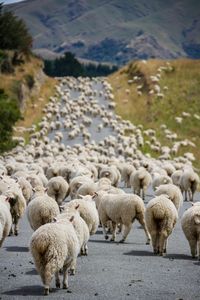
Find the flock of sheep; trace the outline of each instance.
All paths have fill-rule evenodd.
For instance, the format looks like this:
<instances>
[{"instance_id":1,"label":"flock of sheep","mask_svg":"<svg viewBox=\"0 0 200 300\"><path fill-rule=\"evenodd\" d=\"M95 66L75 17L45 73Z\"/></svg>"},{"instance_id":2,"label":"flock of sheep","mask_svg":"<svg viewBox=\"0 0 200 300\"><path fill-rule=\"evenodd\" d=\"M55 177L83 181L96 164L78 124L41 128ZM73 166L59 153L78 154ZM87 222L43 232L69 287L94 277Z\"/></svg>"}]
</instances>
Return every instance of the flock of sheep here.
<instances>
[{"instance_id":1,"label":"flock of sheep","mask_svg":"<svg viewBox=\"0 0 200 300\"><path fill-rule=\"evenodd\" d=\"M167 250L167 241L178 219L178 212L184 198L193 204L184 214L181 220L182 228L190 246L192 256L200 258L200 202L193 203L193 197L199 182L199 177L193 168L190 156L171 159L169 152L164 152L165 146L160 146L161 155L159 159L154 159L148 155L144 155L141 150L144 143L144 136L156 139L156 133L153 129L143 130L142 125L136 126L124 120L113 112L114 106L112 88L104 79L72 78L61 79L56 89L56 95L50 99L44 110L45 115L39 125L40 130L36 131L34 126L28 129L31 134L30 144L24 145L24 139L19 138L20 145L0 158L0 243L1 247L7 235L20 234L19 221L26 212L30 225L34 232L30 242L30 250L34 260L36 268L44 285L44 294L48 295L52 279L55 274L56 287L60 288L60 273L63 274L63 289L68 288L68 273L75 274L78 255L88 255L88 248L87 243L91 235L95 234L100 225L106 240L111 236L110 241L115 241L117 233L121 234L120 244L125 241L135 220L139 222L144 230L147 245L151 243L155 254L164 255ZM146 207L144 202L149 186L154 190L155 197L149 201ZM95 118L99 120L92 134L90 130L93 126ZM105 128L109 129L107 135L102 138L102 134ZM101 98L104 104L97 102L96 97ZM124 188L129 188L129 193L125 192ZM101 138L98 142L98 133Z\"/></svg>"}]
</instances>

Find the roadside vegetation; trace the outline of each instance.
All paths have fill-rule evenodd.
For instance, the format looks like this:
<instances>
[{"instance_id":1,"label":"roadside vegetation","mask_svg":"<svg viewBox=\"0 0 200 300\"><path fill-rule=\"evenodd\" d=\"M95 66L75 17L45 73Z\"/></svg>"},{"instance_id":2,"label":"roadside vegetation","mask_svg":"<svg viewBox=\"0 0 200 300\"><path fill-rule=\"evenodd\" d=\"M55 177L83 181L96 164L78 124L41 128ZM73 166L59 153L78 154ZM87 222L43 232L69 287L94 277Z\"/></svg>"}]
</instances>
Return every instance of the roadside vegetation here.
<instances>
[{"instance_id":1,"label":"roadside vegetation","mask_svg":"<svg viewBox=\"0 0 200 300\"><path fill-rule=\"evenodd\" d=\"M193 142L196 146L180 147L179 154L181 155L186 152L192 152L196 159L195 163L196 167L200 168L200 155L199 151L200 143L200 101L200 71L200 60L181 59L166 61L157 59L146 61L134 61L129 64L110 76L108 80L112 85L117 105L115 111L125 119L131 120L136 125L141 124L146 128L151 128L156 129L158 138L163 145L171 146L172 142L166 136L161 128L162 123L166 125L168 129L177 134L177 140L181 140L188 139ZM149 146L145 144L143 151L150 154L154 157L158 156L159 154L151 150ZM163 69L158 83L153 83L151 77L157 75L160 67ZM160 86L160 96L156 92L152 93L156 84ZM184 117L184 112L190 116ZM177 122L177 117L182 119ZM134 76L136 80L133 80Z\"/></svg>"}]
</instances>

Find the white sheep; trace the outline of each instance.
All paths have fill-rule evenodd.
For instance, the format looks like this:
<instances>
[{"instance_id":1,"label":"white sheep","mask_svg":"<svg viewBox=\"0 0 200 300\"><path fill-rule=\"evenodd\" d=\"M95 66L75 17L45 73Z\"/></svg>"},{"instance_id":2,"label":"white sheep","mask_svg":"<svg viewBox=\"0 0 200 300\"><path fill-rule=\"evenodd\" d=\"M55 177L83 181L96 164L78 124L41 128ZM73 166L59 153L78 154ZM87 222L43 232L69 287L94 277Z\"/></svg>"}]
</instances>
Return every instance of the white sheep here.
<instances>
[{"instance_id":1,"label":"white sheep","mask_svg":"<svg viewBox=\"0 0 200 300\"><path fill-rule=\"evenodd\" d=\"M142 192L142 196L143 200L145 198L145 194L148 187L151 184L152 180L150 173L144 168L142 167L137 170L137 171L132 173L130 177L130 184L133 189L133 192L139 196Z\"/></svg>"},{"instance_id":2,"label":"white sheep","mask_svg":"<svg viewBox=\"0 0 200 300\"><path fill-rule=\"evenodd\" d=\"M74 208L78 206L78 210L80 214L81 217L83 218L87 225L89 229L90 235L92 235L96 233L99 223L99 219L98 212L96 208L95 202L93 201L92 197L88 195L89 196L83 196L82 199L75 199L69 202L64 205L64 212L69 208Z\"/></svg>"},{"instance_id":3,"label":"white sheep","mask_svg":"<svg viewBox=\"0 0 200 300\"><path fill-rule=\"evenodd\" d=\"M52 222L55 217L60 213L59 207L56 201L43 192L39 191L34 195L35 199L31 200L27 207L27 216L31 227L34 231L44 224Z\"/></svg>"},{"instance_id":4,"label":"white sheep","mask_svg":"<svg viewBox=\"0 0 200 300\"><path fill-rule=\"evenodd\" d=\"M187 201L187 192L189 196L189 201L193 201L193 197L198 185L199 181L199 177L197 173L196 173L192 170L188 170L184 171L180 179L180 188L183 194L185 191L185 201Z\"/></svg>"},{"instance_id":5,"label":"white sheep","mask_svg":"<svg viewBox=\"0 0 200 300\"><path fill-rule=\"evenodd\" d=\"M63 200L68 196L68 194L69 186L67 182L64 178L60 176L55 176L57 177L52 177L49 181L46 187L47 189L47 193L51 198L55 199L55 201L59 204L57 205L61 205Z\"/></svg>"},{"instance_id":6,"label":"white sheep","mask_svg":"<svg viewBox=\"0 0 200 300\"><path fill-rule=\"evenodd\" d=\"M9 199L10 206L10 210L12 217L12 222L14 226L14 233L16 235L18 235L19 229L18 223L20 218L22 218L26 208L26 201L23 195L21 190L18 186L14 185L10 186L12 187L9 187L5 194ZM10 234L12 234L13 233L13 229L11 226L11 229Z\"/></svg>"},{"instance_id":7,"label":"white sheep","mask_svg":"<svg viewBox=\"0 0 200 300\"><path fill-rule=\"evenodd\" d=\"M81 255L88 255L88 250L87 243L89 239L90 236L89 229L86 223L82 217L81 218L80 214L78 210L79 206L78 204L75 208L76 209L68 207L69 208L65 209L65 212L58 215L56 219L58 220L61 218L65 217L69 220L73 217L72 223L75 229L77 236L79 240L80 246L80 251Z\"/></svg>"},{"instance_id":8,"label":"white sheep","mask_svg":"<svg viewBox=\"0 0 200 300\"><path fill-rule=\"evenodd\" d=\"M9 234L11 229L12 223L12 217L10 211L10 206L9 201L10 199L2 195L0 197L0 247L1 247L5 239Z\"/></svg>"},{"instance_id":9,"label":"white sheep","mask_svg":"<svg viewBox=\"0 0 200 300\"><path fill-rule=\"evenodd\" d=\"M94 198L94 200L100 203L98 208L99 216L102 225L104 236L105 234L105 239L109 239L106 230L106 226L108 221L112 221L112 225L113 229L111 241L115 241L116 235L116 228L119 223L123 225L124 229L122 235L122 239L119 241L122 243L125 241L131 229L133 223L136 218L140 224L141 224L145 232L147 239L147 245L150 241L150 237L148 231L146 227L144 216L145 208L144 204L142 200L139 196L130 194L117 194L119 195L113 194L102 193L99 195L97 194ZM99 196L101 201L98 200Z\"/></svg>"},{"instance_id":10,"label":"white sheep","mask_svg":"<svg viewBox=\"0 0 200 300\"><path fill-rule=\"evenodd\" d=\"M163 195L161 194L168 195L169 199L172 201L175 206L178 212L180 210L178 209L182 206L183 202L183 197L181 193L180 188L173 184L163 184L165 185L160 185L157 189L155 193L156 196Z\"/></svg>"},{"instance_id":11,"label":"white sheep","mask_svg":"<svg viewBox=\"0 0 200 300\"><path fill-rule=\"evenodd\" d=\"M168 176L164 175L156 174L153 179L152 183L152 187L154 191L161 185L163 184L167 184L172 183L172 179Z\"/></svg>"},{"instance_id":12,"label":"white sheep","mask_svg":"<svg viewBox=\"0 0 200 300\"><path fill-rule=\"evenodd\" d=\"M154 250L154 254L158 254L162 256L162 255L166 253L167 244L167 240L173 229L176 223L178 218L178 214L175 206L170 200L167 195L160 195L150 200L146 208L145 218L148 230L151 236L153 249Z\"/></svg>"},{"instance_id":13,"label":"white sheep","mask_svg":"<svg viewBox=\"0 0 200 300\"><path fill-rule=\"evenodd\" d=\"M193 258L197 255L198 256L198 260L200 260L200 202L195 202L192 207L185 211L182 217L181 222L182 228L185 235L188 241L190 246L191 254Z\"/></svg>"},{"instance_id":14,"label":"white sheep","mask_svg":"<svg viewBox=\"0 0 200 300\"><path fill-rule=\"evenodd\" d=\"M63 268L63 289L68 289L68 271L74 261L76 261L79 250L79 242L75 231L73 226L71 222L64 218L62 218L56 222L44 225L39 228L33 233L30 244L30 250L34 260L35 266L41 278L44 285L44 295L48 295L49 293L50 284L55 273L56 287L60 288L60 284L59 271Z\"/></svg>"},{"instance_id":15,"label":"white sheep","mask_svg":"<svg viewBox=\"0 0 200 300\"><path fill-rule=\"evenodd\" d=\"M181 170L176 170L176 171L172 173L171 178L174 185L179 186L180 186L180 179L183 173L183 171Z\"/></svg>"}]
</instances>

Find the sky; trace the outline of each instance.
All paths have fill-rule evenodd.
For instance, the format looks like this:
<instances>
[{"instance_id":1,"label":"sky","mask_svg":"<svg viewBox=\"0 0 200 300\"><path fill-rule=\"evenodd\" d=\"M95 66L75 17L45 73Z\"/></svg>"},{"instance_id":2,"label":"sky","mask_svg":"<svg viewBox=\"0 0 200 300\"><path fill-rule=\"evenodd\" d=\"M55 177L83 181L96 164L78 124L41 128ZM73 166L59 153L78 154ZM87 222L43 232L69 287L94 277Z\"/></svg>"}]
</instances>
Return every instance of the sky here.
<instances>
[{"instance_id":1,"label":"sky","mask_svg":"<svg viewBox=\"0 0 200 300\"><path fill-rule=\"evenodd\" d=\"M5 4L9 4L23 1L24 0L4 0L0 1L3 2Z\"/></svg>"}]
</instances>

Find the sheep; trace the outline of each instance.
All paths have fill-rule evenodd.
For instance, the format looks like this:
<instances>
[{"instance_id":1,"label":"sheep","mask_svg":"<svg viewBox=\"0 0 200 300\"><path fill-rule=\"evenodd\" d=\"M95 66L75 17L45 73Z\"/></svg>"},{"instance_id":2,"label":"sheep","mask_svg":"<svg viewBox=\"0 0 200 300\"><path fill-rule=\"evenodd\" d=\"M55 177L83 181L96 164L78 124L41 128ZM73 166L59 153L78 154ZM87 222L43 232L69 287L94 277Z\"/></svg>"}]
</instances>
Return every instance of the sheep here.
<instances>
[{"instance_id":1,"label":"sheep","mask_svg":"<svg viewBox=\"0 0 200 300\"><path fill-rule=\"evenodd\" d=\"M148 230L151 236L152 243L154 254L158 254L162 256L167 253L167 240L173 229L176 223L178 218L178 214L175 206L169 199L167 195L160 195L150 200L146 208L145 218Z\"/></svg>"},{"instance_id":2,"label":"sheep","mask_svg":"<svg viewBox=\"0 0 200 300\"><path fill-rule=\"evenodd\" d=\"M87 243L89 239L90 236L89 229L86 223L82 217L81 218L80 214L78 210L79 206L78 204L75 208L76 209L68 207L69 208L65 209L65 212L57 216L57 220L58 220L63 217L65 217L69 220L73 217L72 223L74 227L78 237L80 245L80 251L81 255L88 255L88 250Z\"/></svg>"},{"instance_id":3,"label":"sheep","mask_svg":"<svg viewBox=\"0 0 200 300\"><path fill-rule=\"evenodd\" d=\"M142 198L144 201L145 197L145 194L148 187L151 184L152 180L150 173L148 171L147 172L145 168L142 167L137 170L137 171L132 173L130 177L130 184L133 189L133 192L139 196L140 196L141 191L142 189Z\"/></svg>"},{"instance_id":4,"label":"sheep","mask_svg":"<svg viewBox=\"0 0 200 300\"><path fill-rule=\"evenodd\" d=\"M32 186L31 186L30 182L23 177L20 177L17 182L18 182L19 186L21 187L22 193L25 199L27 204L28 204L31 199L31 198L33 194Z\"/></svg>"},{"instance_id":5,"label":"sheep","mask_svg":"<svg viewBox=\"0 0 200 300\"><path fill-rule=\"evenodd\" d=\"M176 171L172 173L171 178L174 185L179 186L180 186L180 179L183 173L183 171L181 170L176 170Z\"/></svg>"},{"instance_id":6,"label":"sheep","mask_svg":"<svg viewBox=\"0 0 200 300\"><path fill-rule=\"evenodd\" d=\"M10 206L9 201L10 199L2 195L0 197L0 247L1 247L5 239L9 234L11 229L12 223L12 217L10 211Z\"/></svg>"},{"instance_id":7,"label":"sheep","mask_svg":"<svg viewBox=\"0 0 200 300\"><path fill-rule=\"evenodd\" d=\"M61 205L63 200L68 196L68 194L69 186L67 182L63 177L59 176L55 177L52 177L49 181L46 187L47 189L47 193L51 198L55 199L55 201L59 204L57 205Z\"/></svg>"},{"instance_id":8,"label":"sheep","mask_svg":"<svg viewBox=\"0 0 200 300\"><path fill-rule=\"evenodd\" d=\"M142 226L145 232L147 239L146 244L149 244L150 238L148 231L146 227L144 216L145 208L144 204L142 200L139 196L130 194L109 194L101 193L100 195L96 194L94 198L95 202L99 200L98 198L100 197L100 203L98 208L99 216L102 226L104 235L106 240L108 239L108 235L106 231L106 225L108 221L112 221L113 230L112 234L111 241L115 241L116 235L116 227L118 223L124 225L124 229L120 243L123 243L126 239L131 229L133 223L136 218Z\"/></svg>"},{"instance_id":9,"label":"sheep","mask_svg":"<svg viewBox=\"0 0 200 300\"><path fill-rule=\"evenodd\" d=\"M157 189L155 193L156 196L163 195L161 194L168 195L169 199L172 201L175 206L178 212L180 210L178 209L182 206L183 202L183 197L180 190L176 185L172 184L163 184L165 185L160 185Z\"/></svg>"},{"instance_id":10,"label":"sheep","mask_svg":"<svg viewBox=\"0 0 200 300\"><path fill-rule=\"evenodd\" d=\"M92 197L88 195L89 196L83 196L82 199L75 199L69 202L64 205L64 212L69 208L75 208L78 204L78 210L80 214L81 217L83 218L87 225L89 229L90 235L94 235L96 233L99 223L99 219L98 212L96 208L95 202L94 202Z\"/></svg>"},{"instance_id":11,"label":"sheep","mask_svg":"<svg viewBox=\"0 0 200 300\"><path fill-rule=\"evenodd\" d=\"M199 261L200 259L200 202L195 202L197 203L192 203L193 206L191 207L186 211L184 213L181 220L182 229L189 243L192 257L195 258L195 257L197 253L198 259Z\"/></svg>"},{"instance_id":12,"label":"sheep","mask_svg":"<svg viewBox=\"0 0 200 300\"><path fill-rule=\"evenodd\" d=\"M44 295L48 295L51 281L54 274L55 274L56 283L56 287L60 288L59 272L63 267L63 289L68 289L68 270L71 266L74 261L76 261L79 251L79 242L74 228L71 222L64 217L56 222L44 225L37 229L33 234L31 238L30 245L30 250L34 260L35 266L38 272L41 277L44 287ZM73 216L70 220L73 221Z\"/></svg>"},{"instance_id":13,"label":"sheep","mask_svg":"<svg viewBox=\"0 0 200 300\"><path fill-rule=\"evenodd\" d=\"M15 185L12 185L5 193L5 197L6 195L9 199L11 216L12 216L12 222L14 226L14 234L17 236L19 232L19 228L18 224L19 220L23 215L25 211L26 207L26 201L19 187ZM11 227L10 235L13 234L13 228Z\"/></svg>"},{"instance_id":14,"label":"sheep","mask_svg":"<svg viewBox=\"0 0 200 300\"><path fill-rule=\"evenodd\" d=\"M192 170L188 170L184 171L180 179L180 188L183 194L185 191L185 199L183 200L187 201L187 192L189 196L189 201L193 201L193 197L198 185L199 181L199 177L197 173L196 173Z\"/></svg>"},{"instance_id":15,"label":"sheep","mask_svg":"<svg viewBox=\"0 0 200 300\"><path fill-rule=\"evenodd\" d=\"M125 187L129 188L130 186L130 177L132 173L136 171L135 167L133 165L129 164L124 164L122 170L122 181L124 181L124 187Z\"/></svg>"},{"instance_id":16,"label":"sheep","mask_svg":"<svg viewBox=\"0 0 200 300\"><path fill-rule=\"evenodd\" d=\"M41 191L37 191L36 195L34 195L35 199L31 200L27 207L27 216L31 227L34 231L44 224L52 222L55 217L60 213L59 207L56 201L43 192Z\"/></svg>"},{"instance_id":17,"label":"sheep","mask_svg":"<svg viewBox=\"0 0 200 300\"><path fill-rule=\"evenodd\" d=\"M169 176L156 174L153 179L152 183L152 187L154 191L161 185L163 184L167 184L172 183L172 179Z\"/></svg>"},{"instance_id":18,"label":"sheep","mask_svg":"<svg viewBox=\"0 0 200 300\"><path fill-rule=\"evenodd\" d=\"M108 167L104 167L101 169L99 177L101 177L99 178L105 177L110 179L112 185L116 187L117 187L121 179L121 177L120 173L116 167L114 166L110 166Z\"/></svg>"},{"instance_id":19,"label":"sheep","mask_svg":"<svg viewBox=\"0 0 200 300\"><path fill-rule=\"evenodd\" d=\"M81 185L85 183L89 183L93 184L93 180L87 176L77 176L72 179L70 183L69 188L71 199L74 199L75 195L76 195L77 191L80 187Z\"/></svg>"}]
</instances>

